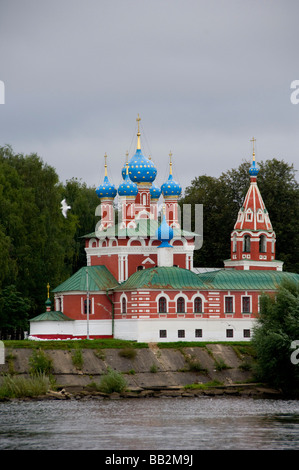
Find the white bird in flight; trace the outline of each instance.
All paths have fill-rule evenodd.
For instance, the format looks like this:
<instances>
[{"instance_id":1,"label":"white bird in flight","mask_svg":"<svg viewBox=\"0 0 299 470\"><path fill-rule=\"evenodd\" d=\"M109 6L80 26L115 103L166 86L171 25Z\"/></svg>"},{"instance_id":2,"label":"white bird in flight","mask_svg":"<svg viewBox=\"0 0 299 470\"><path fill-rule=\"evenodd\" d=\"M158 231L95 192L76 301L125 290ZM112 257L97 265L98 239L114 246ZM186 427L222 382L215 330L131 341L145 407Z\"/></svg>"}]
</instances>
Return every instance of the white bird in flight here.
<instances>
[{"instance_id":1,"label":"white bird in flight","mask_svg":"<svg viewBox=\"0 0 299 470\"><path fill-rule=\"evenodd\" d=\"M67 205L66 201L64 198L61 202L62 205L61 206L62 213L65 218L67 218L67 211L72 208L70 207L72 206Z\"/></svg>"}]
</instances>

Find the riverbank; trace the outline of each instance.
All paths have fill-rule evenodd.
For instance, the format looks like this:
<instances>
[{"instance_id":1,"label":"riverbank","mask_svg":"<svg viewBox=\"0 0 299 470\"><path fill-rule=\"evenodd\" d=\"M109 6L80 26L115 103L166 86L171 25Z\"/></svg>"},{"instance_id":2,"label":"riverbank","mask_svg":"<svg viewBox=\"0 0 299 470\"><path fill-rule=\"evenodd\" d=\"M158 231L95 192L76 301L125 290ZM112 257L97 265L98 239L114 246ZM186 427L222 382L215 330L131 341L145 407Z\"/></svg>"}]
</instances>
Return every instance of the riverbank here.
<instances>
[{"instance_id":1,"label":"riverbank","mask_svg":"<svg viewBox=\"0 0 299 470\"><path fill-rule=\"evenodd\" d=\"M185 343L177 343L173 345L147 344L141 345L123 342L90 342L87 349L86 343L76 342L62 342L53 344L30 342L20 344L5 342L5 364L0 365L0 385L5 375L29 377L33 369L51 375L51 383L55 385L51 391L39 399L110 399L160 397L195 397L218 396L280 397L280 392L255 383L253 374L254 352L248 343L200 343L189 345ZM121 374L125 382L124 391L105 393L99 390L99 385L104 375L111 370ZM47 371L41 368L47 366Z\"/></svg>"}]
</instances>

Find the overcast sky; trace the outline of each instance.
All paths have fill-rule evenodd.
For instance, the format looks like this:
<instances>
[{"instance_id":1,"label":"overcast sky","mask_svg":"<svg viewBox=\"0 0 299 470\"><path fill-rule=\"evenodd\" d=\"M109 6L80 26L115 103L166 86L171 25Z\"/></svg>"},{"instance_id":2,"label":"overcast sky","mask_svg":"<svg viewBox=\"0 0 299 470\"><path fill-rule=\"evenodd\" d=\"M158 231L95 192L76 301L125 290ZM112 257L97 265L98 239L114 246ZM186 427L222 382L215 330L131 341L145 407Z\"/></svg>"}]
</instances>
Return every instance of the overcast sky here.
<instances>
[{"instance_id":1,"label":"overcast sky","mask_svg":"<svg viewBox=\"0 0 299 470\"><path fill-rule=\"evenodd\" d=\"M5 104L0 104L0 145L10 144L16 153L36 153L48 164L55 168L61 181L77 177L90 186L97 186L103 179L104 154L108 154L109 176L114 184L119 185L126 152L132 156L136 148L137 114L141 117L141 140L143 153L152 157L158 169L157 183L162 184L167 178L170 149L173 155L174 176L184 187L189 185L194 177L203 174L217 176L252 157L251 137L256 137L256 161L272 158L283 159L299 169L299 106L291 103L291 82L299 79L299 0L83 0L0 0L0 79L5 84Z\"/></svg>"}]
</instances>

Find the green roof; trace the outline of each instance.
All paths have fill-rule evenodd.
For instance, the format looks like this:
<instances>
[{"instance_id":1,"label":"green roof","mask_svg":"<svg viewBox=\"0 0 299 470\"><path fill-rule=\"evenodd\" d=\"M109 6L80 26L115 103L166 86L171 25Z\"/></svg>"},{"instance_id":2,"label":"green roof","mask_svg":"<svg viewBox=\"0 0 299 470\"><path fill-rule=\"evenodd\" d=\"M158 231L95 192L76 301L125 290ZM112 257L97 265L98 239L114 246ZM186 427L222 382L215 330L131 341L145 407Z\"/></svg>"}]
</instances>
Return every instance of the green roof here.
<instances>
[{"instance_id":1,"label":"green roof","mask_svg":"<svg viewBox=\"0 0 299 470\"><path fill-rule=\"evenodd\" d=\"M199 289L203 287L203 284L195 273L189 270L177 267L155 267L138 271L133 274L124 282L114 290L131 290L148 288L155 289Z\"/></svg>"},{"instance_id":2,"label":"green roof","mask_svg":"<svg viewBox=\"0 0 299 470\"><path fill-rule=\"evenodd\" d=\"M299 274L280 271L268 270L246 270L224 269L220 270L197 274L200 280L205 286L206 289L215 290L276 290L283 280L292 280L299 283Z\"/></svg>"},{"instance_id":3,"label":"green roof","mask_svg":"<svg viewBox=\"0 0 299 470\"><path fill-rule=\"evenodd\" d=\"M197 274L191 271L177 267L156 267L137 271L124 282L114 290L157 289L198 290L257 290L261 291L268 290L277 290L280 283L284 280L293 280L299 283L299 274L276 271L261 271L255 270L249 271L230 269L222 269L204 273Z\"/></svg>"},{"instance_id":4,"label":"green roof","mask_svg":"<svg viewBox=\"0 0 299 470\"><path fill-rule=\"evenodd\" d=\"M72 276L54 289L51 291L55 293L59 292L72 291L87 291L87 282L86 269L88 273L88 291L105 291L108 289L112 289L118 285L118 283L114 277L107 268L106 266L89 266L87 267L83 267Z\"/></svg>"},{"instance_id":5,"label":"green roof","mask_svg":"<svg viewBox=\"0 0 299 470\"><path fill-rule=\"evenodd\" d=\"M48 321L73 321L73 320L62 313L63 312L57 311L47 311L49 312L45 312L37 316L32 319L30 319L31 322Z\"/></svg>"},{"instance_id":6,"label":"green roof","mask_svg":"<svg viewBox=\"0 0 299 470\"><path fill-rule=\"evenodd\" d=\"M132 238L141 237L146 237L150 236L156 239L156 230L158 229L159 225L158 221L151 219L136 219L137 228L121 228L121 223L102 231L97 233L93 232L83 236L80 238L96 238L100 233L101 238L110 237L121 237L123 238L128 237ZM173 237L179 237L181 236L190 237L201 236L196 233L184 230L180 228L173 228Z\"/></svg>"}]
</instances>

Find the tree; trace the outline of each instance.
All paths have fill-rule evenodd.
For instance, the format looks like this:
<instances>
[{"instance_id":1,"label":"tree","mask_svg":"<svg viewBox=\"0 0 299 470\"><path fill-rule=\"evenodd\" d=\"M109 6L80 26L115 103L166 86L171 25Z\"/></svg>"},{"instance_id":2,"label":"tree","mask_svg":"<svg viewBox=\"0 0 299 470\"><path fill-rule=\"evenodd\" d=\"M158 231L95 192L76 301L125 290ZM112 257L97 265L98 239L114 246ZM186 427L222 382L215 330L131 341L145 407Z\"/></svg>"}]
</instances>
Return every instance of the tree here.
<instances>
[{"instance_id":1,"label":"tree","mask_svg":"<svg viewBox=\"0 0 299 470\"><path fill-rule=\"evenodd\" d=\"M284 391L289 394L299 395L299 366L298 361L292 360L293 348L294 344L299 344L299 283L286 281L279 288L276 296L263 295L261 299L261 305L260 314L253 334L252 343L255 349L257 356L256 374L258 379Z\"/></svg>"},{"instance_id":2,"label":"tree","mask_svg":"<svg viewBox=\"0 0 299 470\"><path fill-rule=\"evenodd\" d=\"M10 285L2 290L0 293L0 338L5 339L9 336L12 337L20 337L22 333L27 327L28 314L30 307L30 303L29 299L23 297L21 293L17 291L16 287L14 285Z\"/></svg>"}]
</instances>

